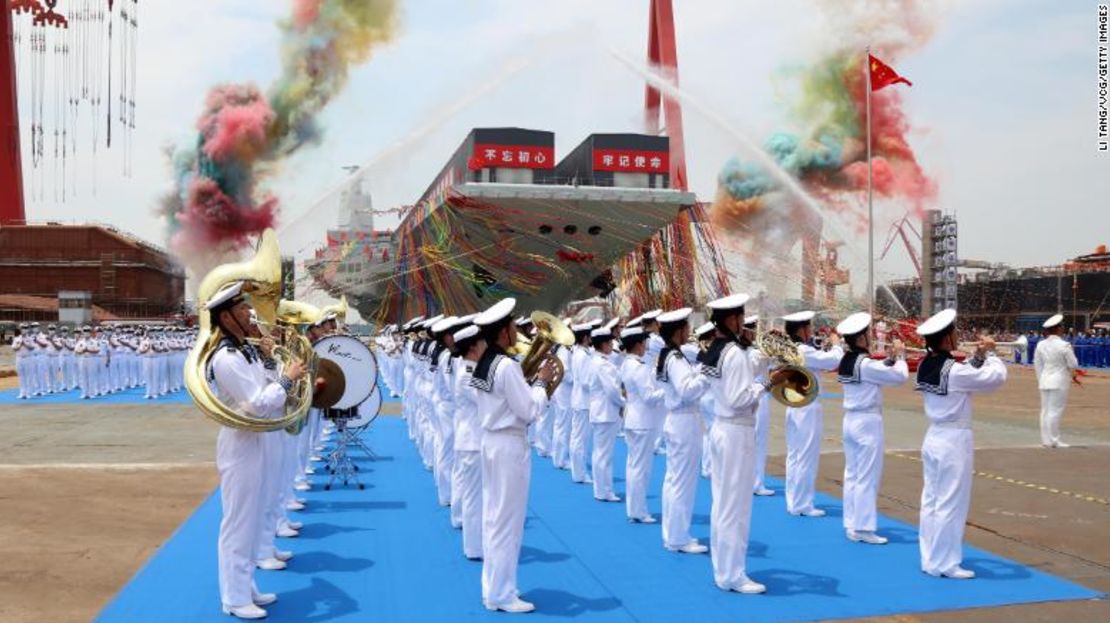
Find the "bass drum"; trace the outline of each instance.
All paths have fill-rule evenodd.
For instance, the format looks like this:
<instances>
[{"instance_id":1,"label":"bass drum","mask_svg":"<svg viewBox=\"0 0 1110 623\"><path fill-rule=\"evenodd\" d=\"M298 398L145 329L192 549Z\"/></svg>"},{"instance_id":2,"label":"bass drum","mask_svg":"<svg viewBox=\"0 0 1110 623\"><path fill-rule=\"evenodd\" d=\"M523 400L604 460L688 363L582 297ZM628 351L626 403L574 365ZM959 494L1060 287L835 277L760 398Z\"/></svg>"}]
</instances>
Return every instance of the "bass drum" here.
<instances>
[{"instance_id":1,"label":"bass drum","mask_svg":"<svg viewBox=\"0 0 1110 623\"><path fill-rule=\"evenodd\" d=\"M337 402L329 407L336 410L349 409L357 406L369 399L372 393L376 393L378 372L378 364L372 351L355 337L341 335L323 337L312 346L319 359L332 361L342 373L345 384L343 393Z\"/></svg>"},{"instance_id":2,"label":"bass drum","mask_svg":"<svg viewBox=\"0 0 1110 623\"><path fill-rule=\"evenodd\" d=\"M364 428L370 425L376 418L379 415L382 404L382 399L380 390L376 387L370 397L361 403L356 408L357 414L355 417L348 419L346 425L350 428Z\"/></svg>"}]
</instances>

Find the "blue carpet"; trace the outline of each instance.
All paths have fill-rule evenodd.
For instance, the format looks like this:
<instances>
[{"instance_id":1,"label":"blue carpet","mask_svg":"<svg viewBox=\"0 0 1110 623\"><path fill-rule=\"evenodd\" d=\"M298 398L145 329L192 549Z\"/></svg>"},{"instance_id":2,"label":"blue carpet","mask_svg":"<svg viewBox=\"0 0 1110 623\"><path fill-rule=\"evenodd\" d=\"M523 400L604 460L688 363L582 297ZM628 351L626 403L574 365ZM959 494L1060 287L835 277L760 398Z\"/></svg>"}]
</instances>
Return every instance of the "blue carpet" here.
<instances>
[{"instance_id":1,"label":"blue carpet","mask_svg":"<svg viewBox=\"0 0 1110 623\"><path fill-rule=\"evenodd\" d=\"M818 503L830 513L825 519L795 518L784 513L780 485L775 497L755 498L749 574L769 587L765 596L727 594L714 587L709 558L664 552L658 526L626 524L623 504L596 503L588 486L571 484L568 473L554 469L548 461L536 457L519 579L522 595L539 608L528 620L633 621L776 621L842 618L1098 597L1097 592L971 547L965 550L965 565L980 575L975 581L935 579L920 573L915 528L883 516L879 528L892 542L882 548L850 543L842 536L840 500L822 494ZM367 488L308 492L308 509L296 515L306 523L301 536L281 543L297 554L286 571L257 573L261 589L278 593L281 599L268 609L274 622L506 620L504 616L486 612L480 604L480 563L467 561L461 554L460 533L448 527L448 510L437 506L431 474L424 470L399 418L381 418L367 436L381 460L360 462ZM99 616L100 623L229 621L220 612L216 573L216 540L220 501L215 493L186 521ZM709 486L702 479L694 521L694 534L708 543ZM652 491L658 493L663 473L663 457L659 457ZM648 501L653 511L660 510L657 494ZM623 466L623 443L619 443L618 465Z\"/></svg>"},{"instance_id":2,"label":"blue carpet","mask_svg":"<svg viewBox=\"0 0 1110 623\"><path fill-rule=\"evenodd\" d=\"M18 389L0 391L0 405L12 405L31 406L45 404L63 404L68 403L91 404L188 404L192 402L187 392L183 390L165 396L159 399L145 400L145 388L135 388L87 400L82 400L79 390L59 393L22 400L18 399Z\"/></svg>"}]
</instances>

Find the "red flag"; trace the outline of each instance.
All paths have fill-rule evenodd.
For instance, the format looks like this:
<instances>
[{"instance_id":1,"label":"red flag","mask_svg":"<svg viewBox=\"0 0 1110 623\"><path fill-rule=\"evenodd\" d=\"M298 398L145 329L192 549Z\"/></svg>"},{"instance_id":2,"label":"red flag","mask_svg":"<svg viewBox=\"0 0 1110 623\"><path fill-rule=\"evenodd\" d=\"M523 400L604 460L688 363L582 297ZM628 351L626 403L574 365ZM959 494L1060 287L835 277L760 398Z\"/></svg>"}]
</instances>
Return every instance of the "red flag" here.
<instances>
[{"instance_id":1,"label":"red flag","mask_svg":"<svg viewBox=\"0 0 1110 623\"><path fill-rule=\"evenodd\" d=\"M902 83L912 86L911 82L898 74L895 70L869 53L870 78L871 90L876 91L893 84Z\"/></svg>"}]
</instances>

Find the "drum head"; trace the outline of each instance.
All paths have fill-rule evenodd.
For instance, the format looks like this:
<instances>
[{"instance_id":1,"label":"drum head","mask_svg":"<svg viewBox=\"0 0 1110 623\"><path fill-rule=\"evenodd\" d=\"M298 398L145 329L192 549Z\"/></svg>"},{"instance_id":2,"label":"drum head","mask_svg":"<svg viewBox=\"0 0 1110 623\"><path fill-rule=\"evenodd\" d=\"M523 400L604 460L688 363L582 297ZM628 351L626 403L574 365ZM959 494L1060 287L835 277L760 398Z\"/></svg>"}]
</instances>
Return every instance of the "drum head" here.
<instances>
[{"instance_id":1,"label":"drum head","mask_svg":"<svg viewBox=\"0 0 1110 623\"><path fill-rule=\"evenodd\" d=\"M375 419L379 412L382 404L381 392L375 387L370 397L357 406L357 415L347 421L347 426L353 428L363 427L368 425Z\"/></svg>"},{"instance_id":2,"label":"drum head","mask_svg":"<svg viewBox=\"0 0 1110 623\"><path fill-rule=\"evenodd\" d=\"M334 363L342 373L344 385L342 396L330 407L337 410L351 408L365 401L376 388L378 369L374 354L361 342L352 336L328 336L315 343L313 348L321 360L328 360Z\"/></svg>"}]
</instances>

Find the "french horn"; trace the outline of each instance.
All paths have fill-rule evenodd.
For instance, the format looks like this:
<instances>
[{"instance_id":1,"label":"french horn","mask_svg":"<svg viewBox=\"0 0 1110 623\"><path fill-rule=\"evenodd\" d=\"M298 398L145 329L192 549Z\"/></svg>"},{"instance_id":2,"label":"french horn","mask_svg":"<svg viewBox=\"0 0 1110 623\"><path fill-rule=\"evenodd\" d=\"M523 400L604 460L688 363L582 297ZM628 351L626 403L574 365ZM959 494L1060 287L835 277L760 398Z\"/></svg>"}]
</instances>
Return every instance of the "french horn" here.
<instances>
[{"instance_id":1,"label":"french horn","mask_svg":"<svg viewBox=\"0 0 1110 623\"><path fill-rule=\"evenodd\" d=\"M268 228L263 232L256 254L249 260L221 265L209 272L200 283L197 294L199 329L194 346L186 358L184 369L185 386L197 407L216 423L232 428L253 432L266 432L285 429L293 435L299 432L313 397L316 361L311 345L305 337L297 333L292 323L279 323L279 301L281 293L281 259L275 232ZM281 328L281 336L272 336L277 343L271 355L278 361L279 373L291 361L298 359L305 363L306 372L289 393L283 416L276 418L265 418L247 415L220 401L207 381L208 364L224 336L219 327L212 324L211 317L204 308L213 295L228 284L243 281L242 293L248 294L262 331ZM286 312L293 311L287 305Z\"/></svg>"},{"instance_id":2,"label":"french horn","mask_svg":"<svg viewBox=\"0 0 1110 623\"><path fill-rule=\"evenodd\" d=\"M787 335L775 330L757 333L755 343L760 351L779 366L774 370L785 370L790 373L786 381L773 386L770 393L773 399L787 407L800 408L812 403L818 396L819 384L813 373L804 367L804 358L797 346Z\"/></svg>"}]
</instances>

